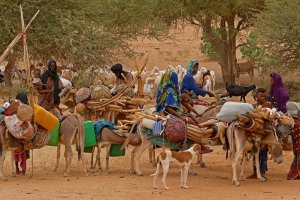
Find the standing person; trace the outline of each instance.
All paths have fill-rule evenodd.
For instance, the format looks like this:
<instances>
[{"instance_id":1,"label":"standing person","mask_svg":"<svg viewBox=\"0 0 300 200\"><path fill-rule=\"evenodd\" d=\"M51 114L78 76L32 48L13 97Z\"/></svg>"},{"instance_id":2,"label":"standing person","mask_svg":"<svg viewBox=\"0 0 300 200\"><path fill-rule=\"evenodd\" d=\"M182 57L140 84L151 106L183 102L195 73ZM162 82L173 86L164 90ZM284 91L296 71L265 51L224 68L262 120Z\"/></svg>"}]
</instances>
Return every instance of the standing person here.
<instances>
[{"instance_id":1,"label":"standing person","mask_svg":"<svg viewBox=\"0 0 300 200\"><path fill-rule=\"evenodd\" d=\"M256 102L253 106L254 108L258 108L256 107L260 106L263 108L272 108L272 104L269 102L267 102L267 97L266 90L263 88L258 88L254 97L254 98ZM268 157L268 150L267 145L262 145L260 146L259 159L259 167L262 177L266 178L265 174L268 169L267 163ZM247 177L249 179L255 179L257 178L255 161L255 157L253 157L253 174Z\"/></svg>"},{"instance_id":2,"label":"standing person","mask_svg":"<svg viewBox=\"0 0 300 200\"><path fill-rule=\"evenodd\" d=\"M282 77L277 73L276 72L272 72L270 75L271 79L271 87L269 97L268 99L278 111L285 113L287 112L286 105L286 104L290 99L289 95L284 86L282 81Z\"/></svg>"},{"instance_id":3,"label":"standing person","mask_svg":"<svg viewBox=\"0 0 300 200\"><path fill-rule=\"evenodd\" d=\"M197 98L199 94L200 95L204 97L207 93L210 97L214 97L214 94L211 92L201 89L195 82L195 80L193 76L197 74L199 63L197 60L191 60L186 67L187 73L184 77L182 81L181 89L181 93L183 93L185 92L194 98Z\"/></svg>"},{"instance_id":4,"label":"standing person","mask_svg":"<svg viewBox=\"0 0 300 200\"><path fill-rule=\"evenodd\" d=\"M28 159L30 158L30 154L29 150L25 150L23 146L22 148L18 148L14 153L14 157L16 169L16 175L20 175L24 176L26 172L26 159ZM16 95L16 99L20 101L21 101L21 103L29 105L28 104L28 100L27 96L24 92L20 92ZM19 168L19 167L19 163L22 170L21 172Z\"/></svg>"},{"instance_id":5,"label":"standing person","mask_svg":"<svg viewBox=\"0 0 300 200\"><path fill-rule=\"evenodd\" d=\"M113 92L112 91L112 95L115 95L119 93L120 92L133 81L133 75L129 72L127 72L123 70L123 67L119 62L111 67L111 70L115 75L117 79L116 80L115 86L116 86ZM124 94L125 96L134 97L134 93L133 91L134 85L133 88L128 88L127 92Z\"/></svg>"},{"instance_id":6,"label":"standing person","mask_svg":"<svg viewBox=\"0 0 300 200\"><path fill-rule=\"evenodd\" d=\"M59 108L60 101L59 92L60 94L62 87L63 89L63 85L57 73L57 65L55 60L51 59L48 64L48 69L42 74L41 78L42 84L43 84L47 85L42 87L42 90L38 90L39 94L39 105L43 107L47 110L49 111L53 111L54 107Z\"/></svg>"},{"instance_id":7,"label":"standing person","mask_svg":"<svg viewBox=\"0 0 300 200\"><path fill-rule=\"evenodd\" d=\"M295 124L292 133L291 133L293 145L293 149L294 157L287 176L287 180L300 180L300 114L296 115L293 115L293 120L294 118Z\"/></svg>"}]
</instances>

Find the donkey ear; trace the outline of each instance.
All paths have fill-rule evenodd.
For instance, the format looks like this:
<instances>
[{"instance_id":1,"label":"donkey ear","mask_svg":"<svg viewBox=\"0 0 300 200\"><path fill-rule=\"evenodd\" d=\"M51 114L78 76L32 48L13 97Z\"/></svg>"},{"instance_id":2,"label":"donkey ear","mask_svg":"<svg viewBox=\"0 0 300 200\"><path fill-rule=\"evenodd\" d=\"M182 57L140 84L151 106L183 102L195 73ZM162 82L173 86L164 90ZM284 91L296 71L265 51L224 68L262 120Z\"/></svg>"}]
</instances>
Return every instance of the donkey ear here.
<instances>
[{"instance_id":1,"label":"donkey ear","mask_svg":"<svg viewBox=\"0 0 300 200\"><path fill-rule=\"evenodd\" d=\"M120 149L121 150L122 150L128 145L130 141L128 137L127 137L123 143Z\"/></svg>"}]
</instances>

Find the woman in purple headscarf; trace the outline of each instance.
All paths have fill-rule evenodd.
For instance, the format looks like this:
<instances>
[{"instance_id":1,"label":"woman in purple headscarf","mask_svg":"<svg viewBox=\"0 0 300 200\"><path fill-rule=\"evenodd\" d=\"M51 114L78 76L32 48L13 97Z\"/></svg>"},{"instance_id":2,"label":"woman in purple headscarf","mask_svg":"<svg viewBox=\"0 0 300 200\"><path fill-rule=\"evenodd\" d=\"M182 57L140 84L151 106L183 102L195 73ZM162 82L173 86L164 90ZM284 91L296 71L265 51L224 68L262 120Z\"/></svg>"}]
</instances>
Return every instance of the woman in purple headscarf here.
<instances>
[{"instance_id":1,"label":"woman in purple headscarf","mask_svg":"<svg viewBox=\"0 0 300 200\"><path fill-rule=\"evenodd\" d=\"M270 75L271 79L271 87L269 97L269 99L268 99L278 111L283 111L281 112L286 113L287 109L286 108L286 104L290 99L290 98L282 82L282 77L278 74L274 72L273 71Z\"/></svg>"}]
</instances>

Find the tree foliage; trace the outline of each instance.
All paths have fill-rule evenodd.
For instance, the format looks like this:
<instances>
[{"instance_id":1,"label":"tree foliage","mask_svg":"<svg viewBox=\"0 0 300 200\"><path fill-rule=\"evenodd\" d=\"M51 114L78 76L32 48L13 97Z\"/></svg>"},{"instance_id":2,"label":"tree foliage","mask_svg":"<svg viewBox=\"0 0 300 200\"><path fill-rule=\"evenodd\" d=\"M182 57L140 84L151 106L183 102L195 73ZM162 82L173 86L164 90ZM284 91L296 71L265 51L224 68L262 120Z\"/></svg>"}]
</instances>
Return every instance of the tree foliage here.
<instances>
[{"instance_id":1,"label":"tree foliage","mask_svg":"<svg viewBox=\"0 0 300 200\"><path fill-rule=\"evenodd\" d=\"M257 19L255 22L255 31L258 38L258 44L266 51L268 58L272 60L273 65L281 66L298 67L300 63L300 5L298 0L279 0L277 1L267 0L266 6L267 8L265 11L257 15Z\"/></svg>"},{"instance_id":2,"label":"tree foliage","mask_svg":"<svg viewBox=\"0 0 300 200\"><path fill-rule=\"evenodd\" d=\"M253 61L259 66L264 67L268 65L268 61L266 57L266 53L265 53L264 49L257 46L258 45L257 41L257 37L253 31L251 31L248 36L247 41L245 44L240 47L240 50L242 54L242 58L249 59Z\"/></svg>"},{"instance_id":3,"label":"tree foliage","mask_svg":"<svg viewBox=\"0 0 300 200\"><path fill-rule=\"evenodd\" d=\"M224 1L216 0L137 0L112 0L103 2L102 6L108 8L106 13L102 11L103 16L109 16L108 24L110 23L109 29L126 32L130 29L143 36L148 35L158 37L165 34L164 30L168 30L180 23L183 25L190 24L194 25L203 31L208 42L212 44L211 49L215 49L217 53L219 62L222 69L224 81L234 82L233 71L233 66L235 66L237 42L236 41L239 33L244 30L252 26L251 20L257 12L263 11L265 0L222 0ZM219 30L218 34L213 30Z\"/></svg>"}]
</instances>

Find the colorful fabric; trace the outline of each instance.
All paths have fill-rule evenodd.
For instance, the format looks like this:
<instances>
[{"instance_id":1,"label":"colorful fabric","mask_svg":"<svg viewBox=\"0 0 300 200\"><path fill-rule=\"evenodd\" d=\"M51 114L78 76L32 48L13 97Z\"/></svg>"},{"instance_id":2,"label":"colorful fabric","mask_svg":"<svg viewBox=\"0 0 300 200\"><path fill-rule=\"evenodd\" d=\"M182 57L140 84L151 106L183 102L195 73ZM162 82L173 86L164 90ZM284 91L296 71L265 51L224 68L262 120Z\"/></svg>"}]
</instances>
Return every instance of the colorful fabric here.
<instances>
[{"instance_id":1,"label":"colorful fabric","mask_svg":"<svg viewBox=\"0 0 300 200\"><path fill-rule=\"evenodd\" d=\"M156 111L158 112L162 112L166 110L164 109L168 106L175 108L176 110L180 109L180 97L178 83L178 77L176 73L174 72L166 72L163 76L159 85L156 100L156 106L157 104Z\"/></svg>"},{"instance_id":2,"label":"colorful fabric","mask_svg":"<svg viewBox=\"0 0 300 200\"><path fill-rule=\"evenodd\" d=\"M259 153L259 167L261 172L266 172L268 169L267 164L268 156L268 152L267 148L262 148ZM253 170L256 174L256 166L255 157L253 157Z\"/></svg>"},{"instance_id":3,"label":"colorful fabric","mask_svg":"<svg viewBox=\"0 0 300 200\"><path fill-rule=\"evenodd\" d=\"M14 154L15 163L16 162L20 162L20 166L23 172L26 172L26 152L24 148L22 151L18 151L16 150Z\"/></svg>"},{"instance_id":4,"label":"colorful fabric","mask_svg":"<svg viewBox=\"0 0 300 200\"><path fill-rule=\"evenodd\" d=\"M153 133L152 131L153 135L154 136L160 136L162 133L163 128L163 124L162 121L156 121L155 123L154 121L153 128Z\"/></svg>"},{"instance_id":5,"label":"colorful fabric","mask_svg":"<svg viewBox=\"0 0 300 200\"><path fill-rule=\"evenodd\" d=\"M196 60L193 60L189 61L189 62L186 68L187 73L189 73L193 75L193 69L194 65L198 64L200 63Z\"/></svg>"},{"instance_id":6,"label":"colorful fabric","mask_svg":"<svg viewBox=\"0 0 300 200\"><path fill-rule=\"evenodd\" d=\"M32 139L34 136L33 130L33 126L27 121L20 121L17 117L17 115L13 115L11 116L6 116L5 119L5 123L9 132L16 138L19 139Z\"/></svg>"},{"instance_id":7,"label":"colorful fabric","mask_svg":"<svg viewBox=\"0 0 300 200\"><path fill-rule=\"evenodd\" d=\"M192 60L188 63L188 64L186 68L187 72L187 73L184 77L182 81L180 93L184 93L185 90L187 90L193 93L193 96L199 96L197 95L205 96L207 93L208 92L202 89L196 85L195 80L193 76L193 69L194 65L198 63L198 61Z\"/></svg>"},{"instance_id":8,"label":"colorful fabric","mask_svg":"<svg viewBox=\"0 0 300 200\"><path fill-rule=\"evenodd\" d=\"M114 123L110 122L107 121L103 119L104 120L100 120L94 123L94 128L97 141L100 137L100 134L103 128L106 128L104 127L111 129L111 130L115 130L116 128L114 127Z\"/></svg>"},{"instance_id":9,"label":"colorful fabric","mask_svg":"<svg viewBox=\"0 0 300 200\"><path fill-rule=\"evenodd\" d=\"M151 142L152 144L156 146L156 145L161 147L164 146L169 147L169 148L178 150L181 149L181 146L179 142L172 142L167 139L167 138L160 136L154 136L152 132L152 130L143 128L143 132L147 135L147 137ZM188 146L191 146L194 142L190 140L187 140Z\"/></svg>"},{"instance_id":10,"label":"colorful fabric","mask_svg":"<svg viewBox=\"0 0 300 200\"><path fill-rule=\"evenodd\" d=\"M180 141L185 139L186 131L186 126L183 120L180 119L175 117L167 120L164 133L166 137L169 141L174 142Z\"/></svg>"},{"instance_id":11,"label":"colorful fabric","mask_svg":"<svg viewBox=\"0 0 300 200\"><path fill-rule=\"evenodd\" d=\"M287 174L287 179L290 180L300 179L300 158L295 155L290 168L288 175Z\"/></svg>"},{"instance_id":12,"label":"colorful fabric","mask_svg":"<svg viewBox=\"0 0 300 200\"><path fill-rule=\"evenodd\" d=\"M274 82L274 85L271 86L269 97L269 100L274 106L279 111L283 111L281 112L286 113L287 112L286 105L290 98L284 86L282 81L282 77L278 74L274 72L272 72L270 76L271 76Z\"/></svg>"}]
</instances>

